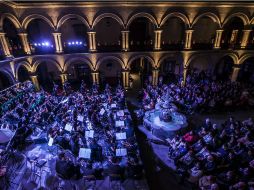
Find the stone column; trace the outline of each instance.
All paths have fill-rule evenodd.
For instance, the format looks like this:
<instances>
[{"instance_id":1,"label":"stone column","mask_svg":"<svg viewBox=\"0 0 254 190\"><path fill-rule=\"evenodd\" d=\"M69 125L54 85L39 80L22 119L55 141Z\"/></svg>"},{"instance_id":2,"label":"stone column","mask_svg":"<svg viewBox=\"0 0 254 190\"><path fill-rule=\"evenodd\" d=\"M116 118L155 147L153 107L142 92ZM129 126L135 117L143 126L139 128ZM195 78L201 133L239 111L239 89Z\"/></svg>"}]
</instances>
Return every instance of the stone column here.
<instances>
[{"instance_id":1,"label":"stone column","mask_svg":"<svg viewBox=\"0 0 254 190\"><path fill-rule=\"evenodd\" d=\"M236 43L238 32L238 30L233 30L231 36L229 44L231 44L231 45Z\"/></svg>"},{"instance_id":2,"label":"stone column","mask_svg":"<svg viewBox=\"0 0 254 190\"><path fill-rule=\"evenodd\" d=\"M57 32L56 32L52 33L52 34L54 38L55 46L56 53L62 53L63 52L62 43L61 37L61 33Z\"/></svg>"},{"instance_id":3,"label":"stone column","mask_svg":"<svg viewBox=\"0 0 254 190\"><path fill-rule=\"evenodd\" d=\"M240 72L240 67L239 66L235 66L234 65L233 70L231 77L231 82L233 82L237 81L239 70Z\"/></svg>"},{"instance_id":4,"label":"stone column","mask_svg":"<svg viewBox=\"0 0 254 190\"><path fill-rule=\"evenodd\" d=\"M129 31L121 31L122 37L122 44L121 42L122 46L122 50L124 51L128 51L129 49Z\"/></svg>"},{"instance_id":5,"label":"stone column","mask_svg":"<svg viewBox=\"0 0 254 190\"><path fill-rule=\"evenodd\" d=\"M153 69L152 72L152 84L153 86L157 86L158 84L158 78L159 70L157 69Z\"/></svg>"},{"instance_id":6,"label":"stone column","mask_svg":"<svg viewBox=\"0 0 254 190\"><path fill-rule=\"evenodd\" d=\"M9 48L7 43L7 39L6 38L5 33L1 32L0 35L0 43L3 50L5 56L7 57L11 57L12 55L10 53Z\"/></svg>"},{"instance_id":7,"label":"stone column","mask_svg":"<svg viewBox=\"0 0 254 190\"><path fill-rule=\"evenodd\" d=\"M243 34L241 42L241 48L245 49L248 44L248 42L251 30L243 30Z\"/></svg>"},{"instance_id":8,"label":"stone column","mask_svg":"<svg viewBox=\"0 0 254 190\"><path fill-rule=\"evenodd\" d=\"M216 30L216 37L214 43L214 49L220 49L221 47L221 42L223 31L224 30L218 29L220 30Z\"/></svg>"},{"instance_id":9,"label":"stone column","mask_svg":"<svg viewBox=\"0 0 254 190\"><path fill-rule=\"evenodd\" d=\"M188 69L186 66L183 70L183 80L181 85L184 86L186 85L186 81Z\"/></svg>"},{"instance_id":10,"label":"stone column","mask_svg":"<svg viewBox=\"0 0 254 190\"><path fill-rule=\"evenodd\" d=\"M62 85L68 80L67 76L69 75L67 73L63 73L61 74L60 75Z\"/></svg>"},{"instance_id":11,"label":"stone column","mask_svg":"<svg viewBox=\"0 0 254 190\"><path fill-rule=\"evenodd\" d=\"M26 54L30 55L31 54L31 50L28 40L27 36L29 35L26 33L22 33L24 32L18 34L20 37L24 51Z\"/></svg>"},{"instance_id":12,"label":"stone column","mask_svg":"<svg viewBox=\"0 0 254 190\"><path fill-rule=\"evenodd\" d=\"M89 47L89 51L94 52L96 51L96 39L95 35L96 37L96 32L86 32L88 33Z\"/></svg>"},{"instance_id":13,"label":"stone column","mask_svg":"<svg viewBox=\"0 0 254 190\"><path fill-rule=\"evenodd\" d=\"M122 75L123 79L122 77L123 81L123 86L125 89L129 89L130 86L129 81L129 70L124 70L122 71Z\"/></svg>"},{"instance_id":14,"label":"stone column","mask_svg":"<svg viewBox=\"0 0 254 190\"><path fill-rule=\"evenodd\" d=\"M191 49L192 47L192 35L194 30L189 30L191 29L185 31L186 36L185 34L185 49Z\"/></svg>"},{"instance_id":15,"label":"stone column","mask_svg":"<svg viewBox=\"0 0 254 190\"><path fill-rule=\"evenodd\" d=\"M99 72L92 72L91 75L92 73L92 78L93 84L95 84L99 85Z\"/></svg>"},{"instance_id":16,"label":"stone column","mask_svg":"<svg viewBox=\"0 0 254 190\"><path fill-rule=\"evenodd\" d=\"M153 31L155 32L155 37L154 50L160 50L161 48L161 36L162 30L157 30Z\"/></svg>"},{"instance_id":17,"label":"stone column","mask_svg":"<svg viewBox=\"0 0 254 190\"><path fill-rule=\"evenodd\" d=\"M34 74L36 73L31 73L33 74L30 74L30 77L32 82L34 86L36 91L39 91L40 89L39 83L38 80L38 75Z\"/></svg>"}]
</instances>

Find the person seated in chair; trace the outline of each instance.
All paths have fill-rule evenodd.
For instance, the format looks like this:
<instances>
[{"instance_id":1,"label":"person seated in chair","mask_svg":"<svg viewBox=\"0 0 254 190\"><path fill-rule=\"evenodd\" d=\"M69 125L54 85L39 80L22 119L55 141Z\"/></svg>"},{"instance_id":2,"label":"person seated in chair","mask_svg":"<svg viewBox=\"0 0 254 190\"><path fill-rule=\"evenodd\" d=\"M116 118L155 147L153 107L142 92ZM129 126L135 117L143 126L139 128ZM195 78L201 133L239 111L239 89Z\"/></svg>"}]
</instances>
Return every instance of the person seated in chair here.
<instances>
[{"instance_id":1,"label":"person seated in chair","mask_svg":"<svg viewBox=\"0 0 254 190\"><path fill-rule=\"evenodd\" d=\"M58 161L57 159L55 168L57 173L61 178L69 180L68 179L76 178L76 179L80 177L80 168L79 166L75 166L73 162L71 161L66 157L64 152L61 152L58 156Z\"/></svg>"}]
</instances>

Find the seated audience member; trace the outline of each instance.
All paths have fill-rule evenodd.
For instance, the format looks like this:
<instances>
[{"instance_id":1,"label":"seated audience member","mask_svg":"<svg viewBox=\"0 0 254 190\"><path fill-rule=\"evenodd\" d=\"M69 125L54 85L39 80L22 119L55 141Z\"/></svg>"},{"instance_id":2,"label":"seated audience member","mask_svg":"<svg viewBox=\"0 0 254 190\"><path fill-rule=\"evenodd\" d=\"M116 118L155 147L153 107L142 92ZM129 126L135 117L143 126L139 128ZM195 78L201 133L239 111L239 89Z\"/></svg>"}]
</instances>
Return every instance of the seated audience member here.
<instances>
[{"instance_id":1,"label":"seated audience member","mask_svg":"<svg viewBox=\"0 0 254 190\"><path fill-rule=\"evenodd\" d=\"M214 176L208 175L210 176L204 176L199 179L199 188L203 190L210 190L212 186L212 185L215 186L214 184L217 184L215 183L216 179Z\"/></svg>"},{"instance_id":2,"label":"seated audience member","mask_svg":"<svg viewBox=\"0 0 254 190\"><path fill-rule=\"evenodd\" d=\"M203 169L202 171L201 166L199 162L197 162L194 167L193 167L188 171L189 175L188 181L192 183L197 183L202 175L203 175Z\"/></svg>"}]
</instances>

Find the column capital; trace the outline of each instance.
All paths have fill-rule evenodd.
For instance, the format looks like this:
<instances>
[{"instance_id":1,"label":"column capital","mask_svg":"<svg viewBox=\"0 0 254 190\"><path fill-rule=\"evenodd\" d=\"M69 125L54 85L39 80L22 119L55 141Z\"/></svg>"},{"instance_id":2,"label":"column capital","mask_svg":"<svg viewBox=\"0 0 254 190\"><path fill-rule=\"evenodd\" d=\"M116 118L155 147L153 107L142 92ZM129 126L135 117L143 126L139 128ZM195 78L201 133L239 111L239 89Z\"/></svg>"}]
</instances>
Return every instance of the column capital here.
<instances>
[{"instance_id":1,"label":"column capital","mask_svg":"<svg viewBox=\"0 0 254 190\"><path fill-rule=\"evenodd\" d=\"M121 33L129 33L131 31L127 30L122 30Z\"/></svg>"},{"instance_id":2,"label":"column capital","mask_svg":"<svg viewBox=\"0 0 254 190\"><path fill-rule=\"evenodd\" d=\"M19 32L18 35L23 36L27 36L29 34L26 32Z\"/></svg>"},{"instance_id":3,"label":"column capital","mask_svg":"<svg viewBox=\"0 0 254 190\"><path fill-rule=\"evenodd\" d=\"M253 30L249 29L244 29L241 31L246 32L251 32Z\"/></svg>"},{"instance_id":4,"label":"column capital","mask_svg":"<svg viewBox=\"0 0 254 190\"><path fill-rule=\"evenodd\" d=\"M63 33L59 32L52 32L53 35L61 35Z\"/></svg>"},{"instance_id":5,"label":"column capital","mask_svg":"<svg viewBox=\"0 0 254 190\"><path fill-rule=\"evenodd\" d=\"M234 69L240 69L241 67L241 65L239 64L235 64L231 67Z\"/></svg>"},{"instance_id":6,"label":"column capital","mask_svg":"<svg viewBox=\"0 0 254 190\"><path fill-rule=\"evenodd\" d=\"M191 33L195 30L191 29L186 29L185 32L187 33Z\"/></svg>"},{"instance_id":7,"label":"column capital","mask_svg":"<svg viewBox=\"0 0 254 190\"><path fill-rule=\"evenodd\" d=\"M216 32L223 32L225 30L223 29L217 29Z\"/></svg>"},{"instance_id":8,"label":"column capital","mask_svg":"<svg viewBox=\"0 0 254 190\"><path fill-rule=\"evenodd\" d=\"M0 32L0 36L5 36L6 33L4 32Z\"/></svg>"},{"instance_id":9,"label":"column capital","mask_svg":"<svg viewBox=\"0 0 254 190\"><path fill-rule=\"evenodd\" d=\"M94 31L89 31L86 33L91 34L97 33Z\"/></svg>"},{"instance_id":10,"label":"column capital","mask_svg":"<svg viewBox=\"0 0 254 190\"><path fill-rule=\"evenodd\" d=\"M156 33L161 33L163 31L161 29L157 29L153 31Z\"/></svg>"}]
</instances>

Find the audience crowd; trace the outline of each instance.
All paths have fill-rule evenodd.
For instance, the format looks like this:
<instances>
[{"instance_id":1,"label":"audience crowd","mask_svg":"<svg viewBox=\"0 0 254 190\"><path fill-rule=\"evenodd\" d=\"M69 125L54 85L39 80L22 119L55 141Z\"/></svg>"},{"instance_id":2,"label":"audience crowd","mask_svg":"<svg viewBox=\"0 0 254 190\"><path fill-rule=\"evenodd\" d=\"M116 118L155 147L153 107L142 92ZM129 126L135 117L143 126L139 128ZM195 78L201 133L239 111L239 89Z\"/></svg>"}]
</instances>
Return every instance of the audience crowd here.
<instances>
[{"instance_id":1,"label":"audience crowd","mask_svg":"<svg viewBox=\"0 0 254 190\"><path fill-rule=\"evenodd\" d=\"M187 77L185 87L180 83L166 85L162 83L162 79L159 84L156 88L149 84L148 83L143 91L143 108L146 110L154 109L156 102L158 102L167 91L171 97L171 101L177 105L180 109L188 113L197 112L205 112L223 110L227 110L244 107L244 108L253 107L254 103L254 90L253 86L229 81L218 81L214 80L210 74L204 72L200 72L192 71Z\"/></svg>"},{"instance_id":2,"label":"audience crowd","mask_svg":"<svg viewBox=\"0 0 254 190\"><path fill-rule=\"evenodd\" d=\"M178 174L190 182L198 185L200 189L214 190L219 189L235 189L239 190L248 189L252 189L254 184L254 124L251 118L241 122L236 120L232 117L229 117L226 121L219 126L211 122L209 118L205 120L205 122L202 126L195 130L191 130L182 136L178 135L171 139L167 139L169 147L169 156L177 167Z\"/></svg>"}]
</instances>

